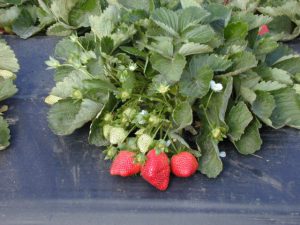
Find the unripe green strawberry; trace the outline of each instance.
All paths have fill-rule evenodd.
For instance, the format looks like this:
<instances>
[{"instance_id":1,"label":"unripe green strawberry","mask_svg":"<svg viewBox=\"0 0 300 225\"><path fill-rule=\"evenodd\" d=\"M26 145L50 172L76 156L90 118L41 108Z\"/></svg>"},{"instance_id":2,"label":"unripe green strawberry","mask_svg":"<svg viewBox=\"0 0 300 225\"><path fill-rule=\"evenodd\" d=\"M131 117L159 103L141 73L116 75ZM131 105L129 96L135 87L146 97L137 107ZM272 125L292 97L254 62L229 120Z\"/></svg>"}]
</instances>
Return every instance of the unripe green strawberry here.
<instances>
[{"instance_id":1,"label":"unripe green strawberry","mask_svg":"<svg viewBox=\"0 0 300 225\"><path fill-rule=\"evenodd\" d=\"M123 111L123 114L126 119L130 120L134 119L135 116L137 112L134 108L129 108L131 107L127 108L125 108L127 109Z\"/></svg>"},{"instance_id":2,"label":"unripe green strawberry","mask_svg":"<svg viewBox=\"0 0 300 225\"><path fill-rule=\"evenodd\" d=\"M127 133L123 128L119 127L112 127L110 130L109 136L109 140L111 144L120 144L124 141L127 136Z\"/></svg>"},{"instance_id":3,"label":"unripe green strawberry","mask_svg":"<svg viewBox=\"0 0 300 225\"><path fill-rule=\"evenodd\" d=\"M113 119L113 115L110 113L106 113L104 117L104 121L109 122L111 122Z\"/></svg>"},{"instance_id":4,"label":"unripe green strawberry","mask_svg":"<svg viewBox=\"0 0 300 225\"><path fill-rule=\"evenodd\" d=\"M107 139L109 139L109 135L111 130L113 127L111 125L107 124L103 126L103 136Z\"/></svg>"},{"instance_id":5,"label":"unripe green strawberry","mask_svg":"<svg viewBox=\"0 0 300 225\"><path fill-rule=\"evenodd\" d=\"M154 115L151 115L149 118L149 123L155 126L156 125L158 125L161 121L162 120L158 117Z\"/></svg>"},{"instance_id":6,"label":"unripe green strawberry","mask_svg":"<svg viewBox=\"0 0 300 225\"><path fill-rule=\"evenodd\" d=\"M147 134L143 134L138 138L137 143L138 147L142 153L146 153L149 149L150 145L152 144L153 140L151 136Z\"/></svg>"}]
</instances>

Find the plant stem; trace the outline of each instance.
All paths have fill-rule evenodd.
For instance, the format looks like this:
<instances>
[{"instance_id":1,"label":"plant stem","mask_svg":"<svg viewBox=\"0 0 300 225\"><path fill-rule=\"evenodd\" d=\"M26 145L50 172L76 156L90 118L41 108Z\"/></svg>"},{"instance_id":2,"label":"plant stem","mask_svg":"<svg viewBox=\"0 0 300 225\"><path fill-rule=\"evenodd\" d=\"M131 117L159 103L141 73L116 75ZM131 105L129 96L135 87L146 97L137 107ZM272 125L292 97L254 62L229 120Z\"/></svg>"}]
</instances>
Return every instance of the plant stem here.
<instances>
[{"instance_id":1,"label":"plant stem","mask_svg":"<svg viewBox=\"0 0 300 225\"><path fill-rule=\"evenodd\" d=\"M208 108L211 98L213 94L213 91L211 92L206 105L205 108L205 110Z\"/></svg>"}]
</instances>

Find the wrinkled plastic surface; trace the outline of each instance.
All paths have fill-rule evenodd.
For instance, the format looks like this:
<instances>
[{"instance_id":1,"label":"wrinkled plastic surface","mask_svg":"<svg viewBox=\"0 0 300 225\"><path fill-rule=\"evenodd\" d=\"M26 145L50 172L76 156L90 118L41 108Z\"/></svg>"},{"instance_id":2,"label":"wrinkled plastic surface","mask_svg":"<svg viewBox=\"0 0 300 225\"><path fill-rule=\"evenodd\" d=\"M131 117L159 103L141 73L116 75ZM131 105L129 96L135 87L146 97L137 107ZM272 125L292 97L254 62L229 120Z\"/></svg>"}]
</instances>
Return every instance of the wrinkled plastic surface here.
<instances>
[{"instance_id":1,"label":"wrinkled plastic surface","mask_svg":"<svg viewBox=\"0 0 300 225\"><path fill-rule=\"evenodd\" d=\"M88 127L81 129L71 136L60 137L55 135L49 130L46 119L48 107L43 101L53 85L53 71L46 69L44 62L53 53L55 45L59 39L51 37L35 37L25 41L9 36L5 38L15 51L21 66L16 83L19 89L19 93L5 103L11 107L5 117L10 120L12 137L11 146L7 150L0 152L0 225L47 224L67 225L116 224L120 225L133 224L201 224L205 225L216 224L242 225L252 224L300 224L300 134L298 130L286 128L279 130L263 129L262 136L264 143L263 148L256 154L260 157L238 155L230 143L222 144L221 150L227 150L227 156L224 160L224 172L216 179L209 179L198 173L191 178L185 179L172 177L169 188L166 192L157 191L138 176L127 178L109 176L110 161L104 161L101 149L87 144ZM300 50L300 42L291 45Z\"/></svg>"}]
</instances>

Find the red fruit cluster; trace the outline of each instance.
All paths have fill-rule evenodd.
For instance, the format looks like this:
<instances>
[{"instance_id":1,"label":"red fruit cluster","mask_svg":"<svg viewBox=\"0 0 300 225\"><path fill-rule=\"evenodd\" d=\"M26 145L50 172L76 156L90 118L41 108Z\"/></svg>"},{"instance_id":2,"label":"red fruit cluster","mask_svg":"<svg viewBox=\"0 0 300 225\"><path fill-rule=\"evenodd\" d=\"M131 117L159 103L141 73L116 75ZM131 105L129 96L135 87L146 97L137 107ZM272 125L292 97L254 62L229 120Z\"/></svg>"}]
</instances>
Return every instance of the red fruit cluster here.
<instances>
[{"instance_id":1,"label":"red fruit cluster","mask_svg":"<svg viewBox=\"0 0 300 225\"><path fill-rule=\"evenodd\" d=\"M170 172L179 177L187 177L191 176L195 173L198 168L198 161L191 153L187 152L182 152L175 155L171 158L171 163L169 163L169 158L164 152L157 154L155 148L147 153L147 158L145 164L143 165L134 162L135 153L125 150L120 151L118 155L115 158L111 166L110 173L112 175L117 175L125 177L134 175L140 173L143 179L158 189L162 191L167 190L170 178Z\"/></svg>"}]
</instances>

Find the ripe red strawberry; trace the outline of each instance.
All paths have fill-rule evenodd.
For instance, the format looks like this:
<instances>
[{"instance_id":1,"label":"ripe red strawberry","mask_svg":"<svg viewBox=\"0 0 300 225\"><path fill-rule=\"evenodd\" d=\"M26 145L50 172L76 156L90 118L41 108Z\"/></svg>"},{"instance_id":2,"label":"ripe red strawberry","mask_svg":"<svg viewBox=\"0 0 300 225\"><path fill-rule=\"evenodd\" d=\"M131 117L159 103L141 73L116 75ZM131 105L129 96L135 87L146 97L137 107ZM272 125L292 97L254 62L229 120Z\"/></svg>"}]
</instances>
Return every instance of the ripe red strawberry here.
<instances>
[{"instance_id":1,"label":"ripe red strawberry","mask_svg":"<svg viewBox=\"0 0 300 225\"><path fill-rule=\"evenodd\" d=\"M259 33L258 31L259 36L261 36L265 35L265 34L270 32L268 26L266 25L262 25L259 29Z\"/></svg>"},{"instance_id":2,"label":"ripe red strawberry","mask_svg":"<svg viewBox=\"0 0 300 225\"><path fill-rule=\"evenodd\" d=\"M112 166L111 164L110 173L112 175L119 175L123 177L131 176L140 172L141 166L139 163L134 163L134 159L135 153L125 150L121 150L123 151L120 151L113 161Z\"/></svg>"},{"instance_id":3,"label":"ripe red strawberry","mask_svg":"<svg viewBox=\"0 0 300 225\"><path fill-rule=\"evenodd\" d=\"M174 155L173 156L171 159L171 167L172 173L178 177L189 177L193 175L197 170L199 165L197 160L191 153L187 152L181 152L181 153Z\"/></svg>"},{"instance_id":4,"label":"ripe red strawberry","mask_svg":"<svg viewBox=\"0 0 300 225\"><path fill-rule=\"evenodd\" d=\"M147 155L147 159L145 164L142 167L141 172L141 176L148 182L158 189L162 191L166 190L168 186L169 182L170 173L170 169L168 156L164 153L156 154L156 152L153 148L153 150L149 151Z\"/></svg>"}]
</instances>

